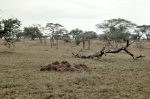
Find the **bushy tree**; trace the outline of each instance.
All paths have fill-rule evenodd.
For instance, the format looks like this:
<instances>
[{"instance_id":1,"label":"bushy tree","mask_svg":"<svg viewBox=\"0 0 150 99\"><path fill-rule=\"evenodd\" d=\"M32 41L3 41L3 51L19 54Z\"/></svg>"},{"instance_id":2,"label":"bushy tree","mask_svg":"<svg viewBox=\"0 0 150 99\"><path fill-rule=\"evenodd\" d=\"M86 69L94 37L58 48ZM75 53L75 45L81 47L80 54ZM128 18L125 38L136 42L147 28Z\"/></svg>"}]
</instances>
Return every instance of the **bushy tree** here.
<instances>
[{"instance_id":1,"label":"bushy tree","mask_svg":"<svg viewBox=\"0 0 150 99\"><path fill-rule=\"evenodd\" d=\"M79 45L81 41L81 36L82 38L81 34L83 34L83 31L77 28L78 29L74 29L70 31L70 36L71 34L74 40L75 40L75 44L78 45Z\"/></svg>"},{"instance_id":2,"label":"bushy tree","mask_svg":"<svg viewBox=\"0 0 150 99\"><path fill-rule=\"evenodd\" d=\"M68 31L64 28L60 28L63 26L59 27L57 27L55 32L54 33L54 37L56 41L56 49L58 49L58 40L63 37L63 35Z\"/></svg>"},{"instance_id":3,"label":"bushy tree","mask_svg":"<svg viewBox=\"0 0 150 99\"><path fill-rule=\"evenodd\" d=\"M32 39L30 40L35 40L35 38L41 38L43 34L41 32L38 28L39 27L30 26L28 27L24 27L24 34L26 37L30 37Z\"/></svg>"},{"instance_id":4,"label":"bushy tree","mask_svg":"<svg viewBox=\"0 0 150 99\"><path fill-rule=\"evenodd\" d=\"M139 37L138 39L138 42L144 33L146 35L146 38L148 42L148 40L150 40L150 25L142 25L142 26L137 26L137 30L135 31ZM141 33L140 32L141 32ZM140 34L141 34L141 35Z\"/></svg>"},{"instance_id":5,"label":"bushy tree","mask_svg":"<svg viewBox=\"0 0 150 99\"><path fill-rule=\"evenodd\" d=\"M3 19L0 23L2 24L0 25L1 29L0 33L1 37L0 35L1 39L3 36L6 42L6 46L8 46L10 48L12 44L14 47L15 40L14 42L14 38L13 40L14 36L18 33L16 31L20 28L21 24L21 20L20 22L17 18L12 18L14 19L10 18L11 19Z\"/></svg>"},{"instance_id":6,"label":"bushy tree","mask_svg":"<svg viewBox=\"0 0 150 99\"><path fill-rule=\"evenodd\" d=\"M83 36L84 40L88 42L88 49L90 49L90 43L92 42L89 42L93 39L97 39L97 35L96 32L92 31L85 31L87 32L83 33Z\"/></svg>"},{"instance_id":7,"label":"bushy tree","mask_svg":"<svg viewBox=\"0 0 150 99\"><path fill-rule=\"evenodd\" d=\"M45 27L43 27L43 32L47 34L48 34L49 38L50 36L51 48L55 45L54 42L54 38L56 41L56 47L58 50L58 39L63 36L64 33L68 31L60 24L56 23L47 23Z\"/></svg>"},{"instance_id":8,"label":"bushy tree","mask_svg":"<svg viewBox=\"0 0 150 99\"><path fill-rule=\"evenodd\" d=\"M118 41L119 39L123 39L125 42L128 38L129 39L131 33L130 32L131 29L137 25L135 24L130 21L124 19L118 18L119 19L114 19L106 20L101 23L100 23L95 26L99 29L102 29L105 35L106 35L111 39Z\"/></svg>"}]
</instances>

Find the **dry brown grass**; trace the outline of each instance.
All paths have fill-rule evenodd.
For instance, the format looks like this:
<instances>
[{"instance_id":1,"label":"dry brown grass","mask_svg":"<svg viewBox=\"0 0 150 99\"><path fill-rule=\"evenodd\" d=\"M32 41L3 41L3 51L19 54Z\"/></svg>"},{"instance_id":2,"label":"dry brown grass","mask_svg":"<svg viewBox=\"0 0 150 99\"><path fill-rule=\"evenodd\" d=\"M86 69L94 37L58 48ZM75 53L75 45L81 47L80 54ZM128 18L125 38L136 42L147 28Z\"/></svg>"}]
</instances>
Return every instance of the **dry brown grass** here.
<instances>
[{"instance_id":1,"label":"dry brown grass","mask_svg":"<svg viewBox=\"0 0 150 99\"><path fill-rule=\"evenodd\" d=\"M103 57L103 61L101 62L96 59L80 59L72 57L72 52L82 54L86 54L92 52L96 52L100 50L102 46L100 41L93 41L91 46L91 50L82 49L82 45L72 47L71 48L72 44L60 45L58 49L50 48L49 40L46 45L41 45L36 43L36 41L25 41L25 43L21 42L17 42L15 46L16 46L12 53L6 51L10 50L4 46L1 39L0 44L0 99L150 99L150 42L141 42L145 46L142 48L135 48L136 44L132 44L129 48L130 51L137 56L141 54L147 57L136 60L133 60L132 57L123 52L115 54L109 54ZM80 63L86 64L90 68L85 71L69 71L65 72L51 71L41 72L40 68L55 61L67 61L72 64L75 63L79 64ZM86 44L86 49L88 46Z\"/></svg>"}]
</instances>

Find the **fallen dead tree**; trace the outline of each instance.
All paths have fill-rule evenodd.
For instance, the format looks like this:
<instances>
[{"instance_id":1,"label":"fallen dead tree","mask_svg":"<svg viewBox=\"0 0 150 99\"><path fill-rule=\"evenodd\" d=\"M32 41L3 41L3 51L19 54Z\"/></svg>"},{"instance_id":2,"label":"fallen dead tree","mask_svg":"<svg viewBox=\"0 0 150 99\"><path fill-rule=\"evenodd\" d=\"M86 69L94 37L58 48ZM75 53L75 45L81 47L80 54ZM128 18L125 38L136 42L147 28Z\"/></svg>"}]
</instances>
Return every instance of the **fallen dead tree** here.
<instances>
[{"instance_id":1,"label":"fallen dead tree","mask_svg":"<svg viewBox=\"0 0 150 99\"><path fill-rule=\"evenodd\" d=\"M97 57L98 60L101 60L102 56L107 54L108 53L118 53L123 50L124 51L128 54L135 60L139 58L146 57L142 55L136 56L127 50L128 47L133 43L135 42L133 40L130 44L129 41L130 40L127 40L126 45L117 49L111 50L106 50L106 46L103 47L100 51L101 52L97 52L91 53L87 55L81 55L72 53L73 56L77 58L81 58L86 59Z\"/></svg>"},{"instance_id":2,"label":"fallen dead tree","mask_svg":"<svg viewBox=\"0 0 150 99\"><path fill-rule=\"evenodd\" d=\"M91 53L86 55L81 55L72 53L72 55L76 58L80 58L87 59L92 58L93 60L94 57L98 57L99 56L99 52L93 52L95 53Z\"/></svg>"}]
</instances>

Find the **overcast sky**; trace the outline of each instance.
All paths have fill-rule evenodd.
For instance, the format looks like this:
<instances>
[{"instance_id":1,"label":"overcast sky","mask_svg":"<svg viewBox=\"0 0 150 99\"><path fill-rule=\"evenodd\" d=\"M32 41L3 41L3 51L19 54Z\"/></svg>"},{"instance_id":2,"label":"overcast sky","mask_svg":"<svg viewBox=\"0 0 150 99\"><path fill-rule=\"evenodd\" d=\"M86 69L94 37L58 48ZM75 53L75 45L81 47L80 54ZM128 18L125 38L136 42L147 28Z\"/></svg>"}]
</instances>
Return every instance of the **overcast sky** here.
<instances>
[{"instance_id":1,"label":"overcast sky","mask_svg":"<svg viewBox=\"0 0 150 99\"><path fill-rule=\"evenodd\" d=\"M93 31L98 32L95 25L106 20L116 18L122 18L130 21L137 24L138 25L149 25L150 23L150 0L0 0L0 9L4 12L0 12L0 16L2 19L6 19L14 17L20 20L22 24L22 27L29 26L33 24L41 24L44 26L48 23L58 23L62 25L69 31L73 29L78 28L84 31Z\"/></svg>"}]
</instances>

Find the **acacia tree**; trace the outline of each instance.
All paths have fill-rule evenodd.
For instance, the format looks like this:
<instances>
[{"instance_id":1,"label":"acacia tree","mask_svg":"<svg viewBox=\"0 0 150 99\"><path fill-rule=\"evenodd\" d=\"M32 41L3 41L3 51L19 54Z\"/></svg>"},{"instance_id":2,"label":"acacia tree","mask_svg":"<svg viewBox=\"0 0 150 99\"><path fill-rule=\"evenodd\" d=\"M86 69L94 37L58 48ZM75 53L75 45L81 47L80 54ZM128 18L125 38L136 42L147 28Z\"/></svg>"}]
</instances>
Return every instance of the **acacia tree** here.
<instances>
[{"instance_id":1,"label":"acacia tree","mask_svg":"<svg viewBox=\"0 0 150 99\"><path fill-rule=\"evenodd\" d=\"M6 42L6 46L9 48L10 48L12 44L14 48L14 46L15 42L13 38L16 34L16 30L20 28L21 24L21 20L20 22L17 18L10 19L12 18L8 19L3 19L0 23L1 23L0 27L3 28L4 28L4 29L0 31L0 33L1 37L0 35L1 39L3 36Z\"/></svg>"},{"instance_id":2,"label":"acacia tree","mask_svg":"<svg viewBox=\"0 0 150 99\"><path fill-rule=\"evenodd\" d=\"M106 47L106 43L103 43L103 45L102 49L98 52L91 53L86 55L81 55L73 53L71 54L77 58L82 58L84 59L97 57L98 60L101 60L102 56L105 55L107 54L105 53L119 53L120 51L124 51L128 54L134 59L135 59L135 60L139 58L146 57L142 55L136 56L129 51L128 50L127 48L135 41L129 42L128 38L126 41L126 45L116 49L111 43L109 38L108 36L109 36L112 37L109 35L107 36L107 34L105 34L106 36L106 38L108 42L114 49L110 49L112 50L108 49L107 51ZM122 19L111 19L113 20L109 20L102 22L104 23L98 24L96 25L98 29L103 29L105 33L108 33L113 34L113 35L111 36L115 37L116 36L112 36L116 34L113 33L115 33L119 31L117 30L124 32L126 29L126 31L132 27L136 26L135 24L129 21Z\"/></svg>"},{"instance_id":3,"label":"acacia tree","mask_svg":"<svg viewBox=\"0 0 150 99\"><path fill-rule=\"evenodd\" d=\"M32 39L30 40L35 40L36 36L37 37L40 39L42 36L43 35L38 28L39 27L30 26L28 27L24 27L24 34L26 37L30 37Z\"/></svg>"},{"instance_id":4,"label":"acacia tree","mask_svg":"<svg viewBox=\"0 0 150 99\"><path fill-rule=\"evenodd\" d=\"M145 34L148 42L149 39L150 41L150 25L144 25L140 26L137 26L138 30L136 33L140 33L140 31L142 35L139 36L138 41L139 41L143 34Z\"/></svg>"},{"instance_id":5,"label":"acacia tree","mask_svg":"<svg viewBox=\"0 0 150 99\"><path fill-rule=\"evenodd\" d=\"M58 49L58 41L60 37L63 37L63 34L67 32L68 31L64 28L57 27L56 30L58 31L55 31L54 36L54 37L56 40L56 49Z\"/></svg>"},{"instance_id":6,"label":"acacia tree","mask_svg":"<svg viewBox=\"0 0 150 99\"><path fill-rule=\"evenodd\" d=\"M75 40L75 44L78 45L80 42L81 35L83 32L83 31L77 28L78 29L74 29L70 31L70 36L71 34L74 40Z\"/></svg>"},{"instance_id":7,"label":"acacia tree","mask_svg":"<svg viewBox=\"0 0 150 99\"><path fill-rule=\"evenodd\" d=\"M144 33L144 31L142 29L138 28L137 27L134 31L136 34L131 37L135 36L138 42L139 42Z\"/></svg>"},{"instance_id":8,"label":"acacia tree","mask_svg":"<svg viewBox=\"0 0 150 99\"><path fill-rule=\"evenodd\" d=\"M16 31L18 32L16 35L17 40L20 41L20 38L24 36L24 32L21 30Z\"/></svg>"},{"instance_id":9,"label":"acacia tree","mask_svg":"<svg viewBox=\"0 0 150 99\"><path fill-rule=\"evenodd\" d=\"M88 43L88 49L90 49L90 44L92 39L96 39L97 38L97 34L93 31L86 31L83 35L84 41L85 39ZM84 42L84 44L85 44L85 43Z\"/></svg>"},{"instance_id":10,"label":"acacia tree","mask_svg":"<svg viewBox=\"0 0 150 99\"><path fill-rule=\"evenodd\" d=\"M104 20L103 22L96 25L97 29L102 29L105 35L107 35L107 37L114 41L116 46L116 49L118 45L117 42L118 40L123 39L125 41L129 39L131 29L137 25L135 24L130 21L123 19L120 18L116 19Z\"/></svg>"},{"instance_id":11,"label":"acacia tree","mask_svg":"<svg viewBox=\"0 0 150 99\"><path fill-rule=\"evenodd\" d=\"M55 36L60 33L61 33L60 30L61 29L64 27L60 24L56 23L57 24L51 23L47 23L45 27L43 27L43 31L46 35L47 33L50 38L51 48L54 46L54 36ZM57 44L58 46L58 41ZM56 36L55 38L57 38ZM56 46L56 48L57 48L57 47Z\"/></svg>"}]
</instances>

